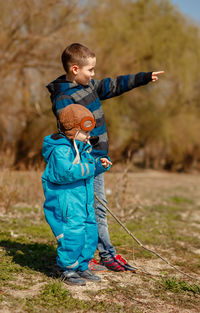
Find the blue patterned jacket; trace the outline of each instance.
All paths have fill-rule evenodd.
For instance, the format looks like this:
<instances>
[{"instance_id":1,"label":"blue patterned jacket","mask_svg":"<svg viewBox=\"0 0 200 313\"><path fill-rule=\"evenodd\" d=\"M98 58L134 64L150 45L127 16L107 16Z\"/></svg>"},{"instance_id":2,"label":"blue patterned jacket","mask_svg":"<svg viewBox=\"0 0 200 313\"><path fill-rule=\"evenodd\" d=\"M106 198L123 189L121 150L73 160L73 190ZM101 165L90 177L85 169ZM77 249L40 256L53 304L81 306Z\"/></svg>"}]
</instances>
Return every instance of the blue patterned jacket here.
<instances>
[{"instance_id":1,"label":"blue patterned jacket","mask_svg":"<svg viewBox=\"0 0 200 313\"><path fill-rule=\"evenodd\" d=\"M93 80L86 86L85 86L67 81L65 75L59 77L48 85L47 88L51 94L52 108L53 112L58 120L59 113L68 105L74 103L80 104L86 107L92 112L96 120L96 124L95 128L91 132L91 136L98 136L99 140L93 145L93 149L92 154L95 156L107 155L108 151L108 137L106 129L104 114L100 100L105 100L113 97L118 96L132 89L140 86L145 85L152 80L152 72L144 73L146 72L139 72L141 73L119 76L114 79L108 78L101 80Z\"/></svg>"}]
</instances>

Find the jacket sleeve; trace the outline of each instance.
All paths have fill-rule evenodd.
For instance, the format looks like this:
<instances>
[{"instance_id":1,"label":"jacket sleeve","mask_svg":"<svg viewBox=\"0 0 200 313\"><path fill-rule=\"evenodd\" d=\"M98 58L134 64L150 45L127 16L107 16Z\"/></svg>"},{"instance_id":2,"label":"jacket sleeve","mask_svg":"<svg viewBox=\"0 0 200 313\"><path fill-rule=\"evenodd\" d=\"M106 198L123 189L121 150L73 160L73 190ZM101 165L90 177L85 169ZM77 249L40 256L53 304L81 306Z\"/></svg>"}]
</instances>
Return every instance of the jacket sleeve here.
<instances>
[{"instance_id":1,"label":"jacket sleeve","mask_svg":"<svg viewBox=\"0 0 200 313\"><path fill-rule=\"evenodd\" d=\"M102 165L101 160L101 158L106 158L110 161L112 160L106 155L107 156L102 156L95 159L95 164L96 164L95 168L95 172L94 176L96 176L100 174L109 170L111 166L110 164L107 169L106 167L105 169Z\"/></svg>"},{"instance_id":2,"label":"jacket sleeve","mask_svg":"<svg viewBox=\"0 0 200 313\"><path fill-rule=\"evenodd\" d=\"M106 78L102 80L94 80L94 88L95 88L100 99L103 100L117 96L122 94L134 88L144 85L148 84L152 79L152 72L139 72L141 73L121 76L116 77L115 79L107 78Z\"/></svg>"},{"instance_id":3,"label":"jacket sleeve","mask_svg":"<svg viewBox=\"0 0 200 313\"><path fill-rule=\"evenodd\" d=\"M72 183L79 180L86 179L86 178L94 176L95 166L95 162L87 163L83 163L73 164L74 156L74 155L70 147L64 147L57 149L53 151L46 168L44 178L53 183L60 184L65 184Z\"/></svg>"}]
</instances>

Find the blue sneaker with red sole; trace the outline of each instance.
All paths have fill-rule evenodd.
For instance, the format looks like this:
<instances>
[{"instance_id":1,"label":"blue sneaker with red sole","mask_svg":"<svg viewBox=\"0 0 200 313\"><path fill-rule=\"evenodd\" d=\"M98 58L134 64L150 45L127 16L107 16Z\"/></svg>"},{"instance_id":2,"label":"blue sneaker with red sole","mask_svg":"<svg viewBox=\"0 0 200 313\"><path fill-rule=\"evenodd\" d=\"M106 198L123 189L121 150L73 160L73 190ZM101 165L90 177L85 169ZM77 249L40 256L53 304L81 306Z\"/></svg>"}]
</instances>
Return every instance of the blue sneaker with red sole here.
<instances>
[{"instance_id":1,"label":"blue sneaker with red sole","mask_svg":"<svg viewBox=\"0 0 200 313\"><path fill-rule=\"evenodd\" d=\"M123 264L114 257L113 258L105 259L101 259L100 265L101 264L107 268L107 269L118 272L122 272L126 271L126 270Z\"/></svg>"},{"instance_id":2,"label":"blue sneaker with red sole","mask_svg":"<svg viewBox=\"0 0 200 313\"><path fill-rule=\"evenodd\" d=\"M129 264L128 263L125 259L120 256L119 254L115 256L115 257L107 259L101 259L101 264L106 267L107 267L107 269L118 272L123 272L127 271L136 272L136 268L135 268Z\"/></svg>"},{"instance_id":3,"label":"blue sneaker with red sole","mask_svg":"<svg viewBox=\"0 0 200 313\"><path fill-rule=\"evenodd\" d=\"M120 255L119 254L114 257L118 260L118 261L122 263L126 270L127 271L129 271L136 272L136 268L130 265L126 260L127 259L125 259Z\"/></svg>"}]
</instances>

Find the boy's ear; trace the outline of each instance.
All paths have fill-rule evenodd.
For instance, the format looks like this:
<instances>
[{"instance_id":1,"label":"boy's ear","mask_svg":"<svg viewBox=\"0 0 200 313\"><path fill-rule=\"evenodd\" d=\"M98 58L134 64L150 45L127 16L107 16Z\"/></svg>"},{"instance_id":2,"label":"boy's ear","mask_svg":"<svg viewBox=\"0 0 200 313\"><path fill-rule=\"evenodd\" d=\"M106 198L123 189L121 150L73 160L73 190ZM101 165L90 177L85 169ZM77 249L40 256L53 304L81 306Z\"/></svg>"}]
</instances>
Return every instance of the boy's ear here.
<instances>
[{"instance_id":1,"label":"boy's ear","mask_svg":"<svg viewBox=\"0 0 200 313\"><path fill-rule=\"evenodd\" d=\"M72 73L75 75L77 75L79 67L77 66L79 65L73 65L71 69Z\"/></svg>"}]
</instances>

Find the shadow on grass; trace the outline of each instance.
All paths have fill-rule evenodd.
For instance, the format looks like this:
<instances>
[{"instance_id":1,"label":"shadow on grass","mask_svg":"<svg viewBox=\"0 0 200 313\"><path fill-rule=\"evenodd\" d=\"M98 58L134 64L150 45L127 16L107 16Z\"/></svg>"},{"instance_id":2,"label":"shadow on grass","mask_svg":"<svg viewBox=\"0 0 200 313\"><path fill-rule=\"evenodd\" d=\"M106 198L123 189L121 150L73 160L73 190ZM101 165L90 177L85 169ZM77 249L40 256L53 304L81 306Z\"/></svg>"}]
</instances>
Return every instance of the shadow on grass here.
<instances>
[{"instance_id":1,"label":"shadow on grass","mask_svg":"<svg viewBox=\"0 0 200 313\"><path fill-rule=\"evenodd\" d=\"M47 275L48 276L53 277L57 276L57 271L58 269L56 263L56 248L51 245L36 243L23 243L16 241L7 239L9 240L4 240L0 241L0 246L5 248L7 255L12 256L13 258L13 262L23 267L27 267L33 270L38 271Z\"/></svg>"}]
</instances>

